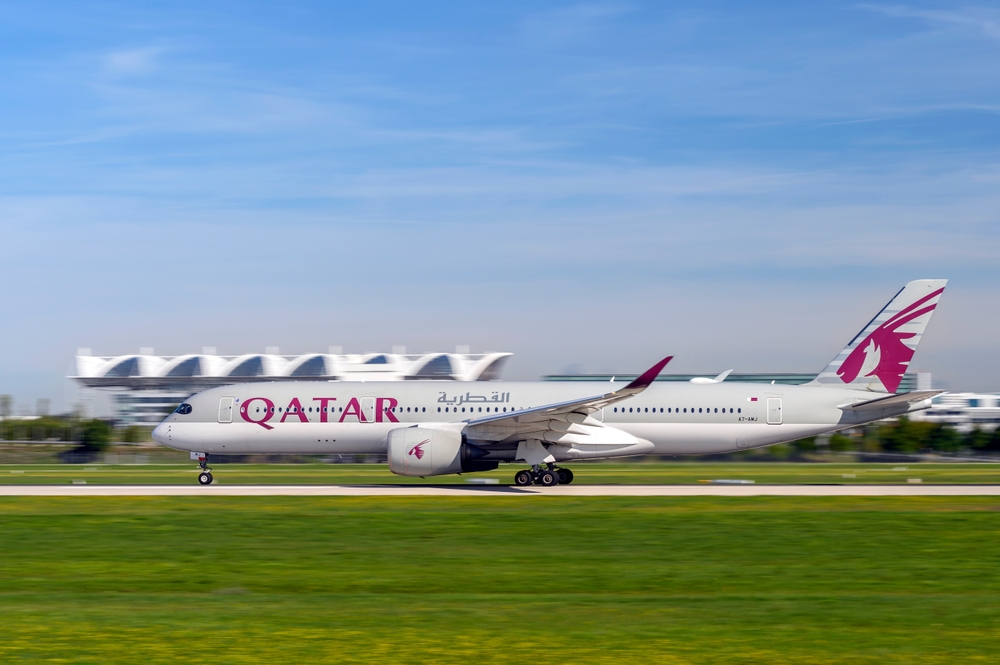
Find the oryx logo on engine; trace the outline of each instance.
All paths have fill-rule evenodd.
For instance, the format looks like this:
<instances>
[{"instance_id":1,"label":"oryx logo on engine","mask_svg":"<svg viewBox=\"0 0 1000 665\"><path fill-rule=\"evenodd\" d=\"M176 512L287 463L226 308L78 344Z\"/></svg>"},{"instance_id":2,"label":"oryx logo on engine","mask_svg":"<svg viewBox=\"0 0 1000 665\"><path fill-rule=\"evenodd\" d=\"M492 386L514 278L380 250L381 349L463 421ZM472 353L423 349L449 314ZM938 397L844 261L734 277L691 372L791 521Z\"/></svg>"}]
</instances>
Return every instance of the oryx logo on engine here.
<instances>
[{"instance_id":1,"label":"oryx logo on engine","mask_svg":"<svg viewBox=\"0 0 1000 665\"><path fill-rule=\"evenodd\" d=\"M415 445L406 453L410 456L416 457L418 460L422 459L425 454L423 447L425 444L429 443L429 439L426 439Z\"/></svg>"}]
</instances>

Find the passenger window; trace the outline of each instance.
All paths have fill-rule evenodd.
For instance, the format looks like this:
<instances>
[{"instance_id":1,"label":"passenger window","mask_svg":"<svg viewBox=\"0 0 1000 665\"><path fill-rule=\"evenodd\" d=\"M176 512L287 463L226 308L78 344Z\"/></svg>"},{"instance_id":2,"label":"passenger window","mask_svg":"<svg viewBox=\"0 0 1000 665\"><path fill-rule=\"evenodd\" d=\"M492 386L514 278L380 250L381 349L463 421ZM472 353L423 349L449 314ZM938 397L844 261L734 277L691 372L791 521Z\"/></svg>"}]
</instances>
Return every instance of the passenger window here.
<instances>
[{"instance_id":1,"label":"passenger window","mask_svg":"<svg viewBox=\"0 0 1000 665\"><path fill-rule=\"evenodd\" d=\"M741 408L738 408L737 411L737 413L741 413Z\"/></svg>"}]
</instances>

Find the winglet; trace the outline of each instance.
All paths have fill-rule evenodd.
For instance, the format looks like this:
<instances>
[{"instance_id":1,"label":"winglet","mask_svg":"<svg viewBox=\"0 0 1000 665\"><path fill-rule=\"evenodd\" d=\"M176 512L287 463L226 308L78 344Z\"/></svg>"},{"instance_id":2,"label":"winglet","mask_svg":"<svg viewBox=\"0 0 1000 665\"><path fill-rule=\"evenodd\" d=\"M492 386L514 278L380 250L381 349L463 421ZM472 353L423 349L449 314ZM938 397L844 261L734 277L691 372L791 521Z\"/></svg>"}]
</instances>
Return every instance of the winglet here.
<instances>
[{"instance_id":1,"label":"winglet","mask_svg":"<svg viewBox=\"0 0 1000 665\"><path fill-rule=\"evenodd\" d=\"M656 378L667 364L672 360L673 356L668 356L660 361L626 386L622 391L641 391L648 387Z\"/></svg>"}]
</instances>

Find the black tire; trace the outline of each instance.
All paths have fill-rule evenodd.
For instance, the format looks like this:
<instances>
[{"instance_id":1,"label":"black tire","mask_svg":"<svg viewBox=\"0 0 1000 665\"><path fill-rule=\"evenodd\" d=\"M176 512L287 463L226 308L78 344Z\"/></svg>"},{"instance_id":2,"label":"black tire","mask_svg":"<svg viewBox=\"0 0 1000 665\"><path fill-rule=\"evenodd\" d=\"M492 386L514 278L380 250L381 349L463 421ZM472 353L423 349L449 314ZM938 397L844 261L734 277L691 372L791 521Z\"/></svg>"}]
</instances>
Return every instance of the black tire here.
<instances>
[{"instance_id":1,"label":"black tire","mask_svg":"<svg viewBox=\"0 0 1000 665\"><path fill-rule=\"evenodd\" d=\"M569 469L564 468L560 468L556 470L559 484L570 484L573 480L573 472Z\"/></svg>"},{"instance_id":2,"label":"black tire","mask_svg":"<svg viewBox=\"0 0 1000 665\"><path fill-rule=\"evenodd\" d=\"M515 476L515 485L520 486L527 486L531 485L533 481L532 476L530 472L526 470L523 470L518 472Z\"/></svg>"},{"instance_id":3,"label":"black tire","mask_svg":"<svg viewBox=\"0 0 1000 665\"><path fill-rule=\"evenodd\" d=\"M541 473L539 477L539 482L542 486L549 487L554 486L559 483L555 473L546 470Z\"/></svg>"},{"instance_id":4,"label":"black tire","mask_svg":"<svg viewBox=\"0 0 1000 665\"><path fill-rule=\"evenodd\" d=\"M202 472L198 478L199 483L203 485L208 485L212 483L214 479L210 472Z\"/></svg>"}]
</instances>

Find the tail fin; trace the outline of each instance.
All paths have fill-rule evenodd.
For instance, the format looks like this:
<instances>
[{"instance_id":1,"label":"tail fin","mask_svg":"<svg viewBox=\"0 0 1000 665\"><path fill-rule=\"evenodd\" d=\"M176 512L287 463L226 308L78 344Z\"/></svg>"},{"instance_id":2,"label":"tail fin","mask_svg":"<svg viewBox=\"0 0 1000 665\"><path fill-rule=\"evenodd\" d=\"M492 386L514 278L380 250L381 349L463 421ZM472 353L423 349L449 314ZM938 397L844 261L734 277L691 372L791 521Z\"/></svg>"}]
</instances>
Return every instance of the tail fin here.
<instances>
[{"instance_id":1,"label":"tail fin","mask_svg":"<svg viewBox=\"0 0 1000 665\"><path fill-rule=\"evenodd\" d=\"M852 387L876 392L895 393L898 388L923 333L944 290L947 280L911 280L890 301L850 342L812 382L819 384L848 385Z\"/></svg>"}]
</instances>

